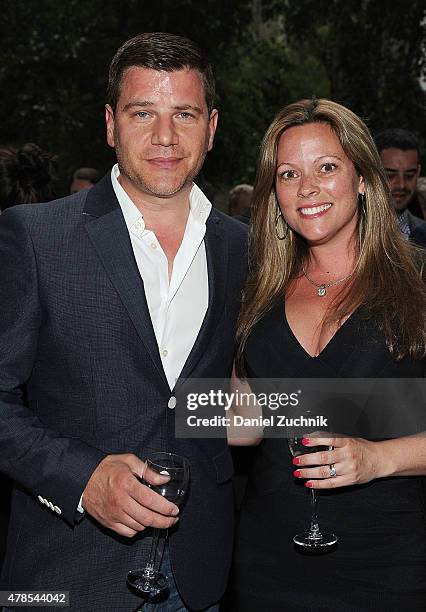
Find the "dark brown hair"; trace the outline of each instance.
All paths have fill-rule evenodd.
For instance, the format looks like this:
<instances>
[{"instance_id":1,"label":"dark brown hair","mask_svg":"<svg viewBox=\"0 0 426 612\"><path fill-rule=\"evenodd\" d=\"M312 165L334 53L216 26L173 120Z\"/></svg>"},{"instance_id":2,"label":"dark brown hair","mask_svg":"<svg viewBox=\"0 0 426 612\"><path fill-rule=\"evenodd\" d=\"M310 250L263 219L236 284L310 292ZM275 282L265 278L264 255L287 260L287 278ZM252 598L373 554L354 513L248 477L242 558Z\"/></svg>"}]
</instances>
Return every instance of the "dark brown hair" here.
<instances>
[{"instance_id":1,"label":"dark brown hair","mask_svg":"<svg viewBox=\"0 0 426 612\"><path fill-rule=\"evenodd\" d=\"M160 71L171 72L184 69L196 70L200 73L204 87L206 102L209 114L213 108L215 93L215 82L211 65L206 59L197 45L187 38L163 32L141 34L125 42L117 51L110 65L107 95L107 101L115 113L120 91L120 85L126 70L132 67L142 67Z\"/></svg>"},{"instance_id":2,"label":"dark brown hair","mask_svg":"<svg viewBox=\"0 0 426 612\"><path fill-rule=\"evenodd\" d=\"M43 202L50 201L56 197L52 186L55 158L33 143L27 143L20 148L6 147L0 149L0 209L4 210L17 204Z\"/></svg>"},{"instance_id":3,"label":"dark brown hair","mask_svg":"<svg viewBox=\"0 0 426 612\"><path fill-rule=\"evenodd\" d=\"M284 297L294 279L298 277L307 261L308 247L304 239L290 228L286 240L279 240L275 231L278 206L275 189L278 143L283 133L290 127L312 123L327 123L337 136L344 151L365 183L365 198L359 200L358 219L357 261L353 281L346 290L342 291L331 306L323 324L339 323L362 304L366 315L383 333L391 353L397 360L409 355L413 358L424 357L426 344L425 315L426 292L422 276L424 252L405 240L398 228L387 182L377 150L370 133L363 121L348 108L329 100L302 100L287 106L278 113L267 130L261 146L252 203L252 227L249 256L250 269L237 328L237 374L244 375L244 346L254 326L280 296Z\"/></svg>"}]
</instances>

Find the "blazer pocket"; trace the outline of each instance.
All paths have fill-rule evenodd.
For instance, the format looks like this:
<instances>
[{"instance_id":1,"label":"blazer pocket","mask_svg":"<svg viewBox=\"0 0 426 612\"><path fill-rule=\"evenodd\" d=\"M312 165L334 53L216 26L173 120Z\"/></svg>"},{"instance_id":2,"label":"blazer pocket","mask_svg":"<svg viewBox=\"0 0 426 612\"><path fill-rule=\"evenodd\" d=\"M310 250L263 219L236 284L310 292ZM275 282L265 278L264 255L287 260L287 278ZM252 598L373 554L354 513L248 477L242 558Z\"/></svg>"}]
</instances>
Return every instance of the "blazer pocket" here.
<instances>
[{"instance_id":1,"label":"blazer pocket","mask_svg":"<svg viewBox=\"0 0 426 612\"><path fill-rule=\"evenodd\" d=\"M228 448L212 458L212 460L216 475L216 481L218 484L222 484L230 480L234 473L234 469L232 457L230 452Z\"/></svg>"}]
</instances>

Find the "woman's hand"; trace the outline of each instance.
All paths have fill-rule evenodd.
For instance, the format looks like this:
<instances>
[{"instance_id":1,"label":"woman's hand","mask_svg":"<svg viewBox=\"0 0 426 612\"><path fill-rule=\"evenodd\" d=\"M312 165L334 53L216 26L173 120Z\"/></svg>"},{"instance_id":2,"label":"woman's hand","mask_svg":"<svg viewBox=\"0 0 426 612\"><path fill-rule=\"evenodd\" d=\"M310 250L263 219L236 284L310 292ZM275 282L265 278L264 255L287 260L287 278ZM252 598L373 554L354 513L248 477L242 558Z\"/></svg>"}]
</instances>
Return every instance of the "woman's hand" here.
<instances>
[{"instance_id":1,"label":"woman's hand","mask_svg":"<svg viewBox=\"0 0 426 612\"><path fill-rule=\"evenodd\" d=\"M293 459L293 463L297 468L293 475L297 478L308 479L304 486L317 489L327 489L365 483L382 476L382 456L380 443L358 438L328 437L304 438L303 444L308 447L322 446L333 447L333 450L325 450L318 452L301 455Z\"/></svg>"}]
</instances>

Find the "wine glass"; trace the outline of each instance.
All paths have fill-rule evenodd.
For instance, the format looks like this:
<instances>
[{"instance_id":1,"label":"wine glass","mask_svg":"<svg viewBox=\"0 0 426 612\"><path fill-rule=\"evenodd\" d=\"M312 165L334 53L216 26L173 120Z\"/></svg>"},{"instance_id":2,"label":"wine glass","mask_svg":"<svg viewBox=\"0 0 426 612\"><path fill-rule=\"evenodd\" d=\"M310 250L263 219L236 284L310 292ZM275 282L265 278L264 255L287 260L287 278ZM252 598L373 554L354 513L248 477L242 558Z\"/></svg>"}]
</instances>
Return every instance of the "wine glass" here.
<instances>
[{"instance_id":1,"label":"wine glass","mask_svg":"<svg viewBox=\"0 0 426 612\"><path fill-rule=\"evenodd\" d=\"M155 452L147 458L142 476L142 483L178 506L186 495L189 483L189 463L187 459L176 454L165 452ZM130 571L127 577L127 584L135 590L148 601L156 599L168 590L167 577L155 568L160 536L164 530L153 528L152 541L148 560L144 568ZM152 484L149 474L150 470L165 477L164 482L160 484ZM164 537L167 538L167 529Z\"/></svg>"},{"instance_id":2,"label":"wine glass","mask_svg":"<svg viewBox=\"0 0 426 612\"><path fill-rule=\"evenodd\" d=\"M314 489L310 488L311 498L311 518L309 531L294 536L293 540L295 544L308 549L316 549L328 547L336 543L339 540L335 534L326 532L321 532L318 521L317 508L317 497ZM331 451L333 447L321 446L312 446L308 447L302 444L303 437L291 437L287 439L290 452L293 457L309 453L319 452L326 449Z\"/></svg>"}]
</instances>

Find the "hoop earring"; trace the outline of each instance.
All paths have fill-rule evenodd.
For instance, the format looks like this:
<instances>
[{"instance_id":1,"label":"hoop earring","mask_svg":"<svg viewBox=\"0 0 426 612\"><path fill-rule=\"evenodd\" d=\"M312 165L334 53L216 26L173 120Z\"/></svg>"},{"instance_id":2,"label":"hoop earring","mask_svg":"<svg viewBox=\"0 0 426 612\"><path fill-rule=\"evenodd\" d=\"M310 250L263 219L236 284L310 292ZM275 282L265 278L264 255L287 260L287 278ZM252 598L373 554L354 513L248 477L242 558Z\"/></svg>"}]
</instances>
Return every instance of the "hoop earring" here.
<instances>
[{"instance_id":1,"label":"hoop earring","mask_svg":"<svg viewBox=\"0 0 426 612\"><path fill-rule=\"evenodd\" d=\"M283 216L281 211L279 207L277 206L278 209L275 223L275 227L276 235L279 240L283 240L287 238L289 228L288 224ZM280 234L278 225L279 221L280 221L282 228L284 228L282 233Z\"/></svg>"},{"instance_id":2,"label":"hoop earring","mask_svg":"<svg viewBox=\"0 0 426 612\"><path fill-rule=\"evenodd\" d=\"M365 217L366 211L366 196L365 192L361 192L359 195L359 201L361 209Z\"/></svg>"}]
</instances>

